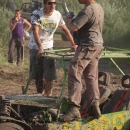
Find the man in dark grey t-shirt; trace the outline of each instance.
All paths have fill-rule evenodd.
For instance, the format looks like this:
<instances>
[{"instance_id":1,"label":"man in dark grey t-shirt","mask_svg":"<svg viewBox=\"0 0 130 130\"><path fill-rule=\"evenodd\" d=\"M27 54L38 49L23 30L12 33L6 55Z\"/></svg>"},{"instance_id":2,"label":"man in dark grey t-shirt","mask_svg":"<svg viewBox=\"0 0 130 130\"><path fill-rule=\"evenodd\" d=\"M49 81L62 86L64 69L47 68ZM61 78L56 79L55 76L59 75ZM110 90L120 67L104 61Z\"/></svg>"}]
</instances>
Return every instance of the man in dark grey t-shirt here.
<instances>
[{"instance_id":1,"label":"man in dark grey t-shirt","mask_svg":"<svg viewBox=\"0 0 130 130\"><path fill-rule=\"evenodd\" d=\"M70 20L68 18L69 28L74 34L74 38L75 42L78 46L76 52L74 56L70 62L68 74L68 87L69 99L70 99L68 112L64 115L60 116L60 121L71 121L77 118L77 119L81 117L79 112L81 99L82 84L81 80L82 74L83 74L86 84L87 94L86 92L87 97L88 109L88 113L89 115L95 117L93 118L98 118L102 115L101 114L99 106L99 101L100 95L98 85L98 64L103 48L103 44L102 31L104 19L104 12L101 6L93 0L78 0L80 4L84 4L85 6L78 14L74 19Z\"/></svg>"}]
</instances>

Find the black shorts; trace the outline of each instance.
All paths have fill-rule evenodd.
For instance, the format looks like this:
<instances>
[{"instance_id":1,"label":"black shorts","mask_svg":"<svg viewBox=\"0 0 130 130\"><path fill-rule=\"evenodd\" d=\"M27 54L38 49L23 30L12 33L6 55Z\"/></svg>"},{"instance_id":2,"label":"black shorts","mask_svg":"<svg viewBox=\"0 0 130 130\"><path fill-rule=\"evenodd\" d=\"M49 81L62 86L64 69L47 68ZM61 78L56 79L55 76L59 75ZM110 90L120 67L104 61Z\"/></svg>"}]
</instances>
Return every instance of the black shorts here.
<instances>
[{"instance_id":1,"label":"black shorts","mask_svg":"<svg viewBox=\"0 0 130 130\"><path fill-rule=\"evenodd\" d=\"M36 57L38 50L32 49L30 51L30 70L31 72L34 71L33 78L43 78L49 80L55 80L57 78L56 75L56 71L55 60L50 58L42 57L38 59Z\"/></svg>"}]
</instances>

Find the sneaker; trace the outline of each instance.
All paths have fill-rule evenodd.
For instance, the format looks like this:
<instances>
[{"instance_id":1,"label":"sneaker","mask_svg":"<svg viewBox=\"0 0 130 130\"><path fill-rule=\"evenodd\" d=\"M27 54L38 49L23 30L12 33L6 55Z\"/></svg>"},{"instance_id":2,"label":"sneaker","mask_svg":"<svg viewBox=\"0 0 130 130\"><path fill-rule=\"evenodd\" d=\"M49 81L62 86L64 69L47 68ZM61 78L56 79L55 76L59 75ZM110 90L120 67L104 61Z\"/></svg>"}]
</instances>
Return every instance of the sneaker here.
<instances>
[{"instance_id":1,"label":"sneaker","mask_svg":"<svg viewBox=\"0 0 130 130\"><path fill-rule=\"evenodd\" d=\"M101 117L101 112L99 106L99 101L96 101L92 103L88 111L90 117L91 116L92 116L97 119L100 117Z\"/></svg>"},{"instance_id":2,"label":"sneaker","mask_svg":"<svg viewBox=\"0 0 130 130\"><path fill-rule=\"evenodd\" d=\"M81 117L79 110L79 108L74 106L75 107L70 107L67 113L59 117L59 121L64 122L66 122L80 119Z\"/></svg>"}]
</instances>

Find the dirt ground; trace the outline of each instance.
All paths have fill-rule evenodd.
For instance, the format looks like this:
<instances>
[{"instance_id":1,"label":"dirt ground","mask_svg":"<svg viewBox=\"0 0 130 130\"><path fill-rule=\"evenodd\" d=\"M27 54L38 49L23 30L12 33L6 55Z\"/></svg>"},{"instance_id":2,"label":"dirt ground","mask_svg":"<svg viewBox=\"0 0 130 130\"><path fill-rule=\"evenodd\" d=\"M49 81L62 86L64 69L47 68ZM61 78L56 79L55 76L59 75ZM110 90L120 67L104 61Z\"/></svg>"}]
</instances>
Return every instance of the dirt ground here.
<instances>
[{"instance_id":1,"label":"dirt ground","mask_svg":"<svg viewBox=\"0 0 130 130\"><path fill-rule=\"evenodd\" d=\"M26 86L29 76L29 65L25 65L22 67L18 67L15 65L14 65L7 63L3 65L4 64L0 63L0 95L13 95L22 94L22 86ZM101 61L99 64L99 71L102 71L111 72L112 70L117 74L115 75L111 73L111 84L108 86L104 86L106 87L110 87L113 92L117 89L123 89L121 85L121 81L122 75L121 73L120 75L118 71L115 71L115 68L108 65L109 63L109 61L105 60L101 60ZM63 69L62 69L60 61L57 61L58 68L57 71L57 79L55 82L54 80L53 96L59 96L61 92L62 87L63 75ZM35 83L33 79L30 84L28 89L27 94L35 94L36 92ZM61 41L56 41L55 44L55 46L60 48L66 47L70 47L70 43ZM25 46L25 58L26 56L29 62L29 50L27 46ZM128 72L129 74L129 67L124 65L122 66L125 68L125 72ZM68 96L67 95L67 85L66 83L64 95ZM85 87L84 81L83 79L83 91Z\"/></svg>"},{"instance_id":2,"label":"dirt ground","mask_svg":"<svg viewBox=\"0 0 130 130\"><path fill-rule=\"evenodd\" d=\"M29 48L27 46L27 42L26 40L25 51L25 57L26 63L21 67L16 66L16 64L9 64L8 62L4 63L6 64L0 63L0 95L13 95L22 94L22 86L24 86L26 87L29 77ZM57 79L54 83L53 95L55 96L59 96L61 92L63 77L63 70L60 64L61 63L57 61L58 66L57 73ZM33 79L30 84L28 89L27 94L34 94L36 93L35 82ZM70 47L70 43L67 42L67 44L61 44L62 41L57 41L55 44L56 48L63 47ZM7 57L7 54L4 55ZM67 91L65 90L66 92L64 93L67 93Z\"/></svg>"}]
</instances>

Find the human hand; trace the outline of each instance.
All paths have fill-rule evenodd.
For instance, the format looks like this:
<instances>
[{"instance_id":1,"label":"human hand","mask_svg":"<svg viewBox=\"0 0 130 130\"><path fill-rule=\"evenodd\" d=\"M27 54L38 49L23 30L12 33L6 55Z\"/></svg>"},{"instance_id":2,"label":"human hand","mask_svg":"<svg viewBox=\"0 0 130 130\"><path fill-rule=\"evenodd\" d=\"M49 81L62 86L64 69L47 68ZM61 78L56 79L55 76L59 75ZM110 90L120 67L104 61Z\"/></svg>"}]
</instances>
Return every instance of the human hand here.
<instances>
[{"instance_id":1,"label":"human hand","mask_svg":"<svg viewBox=\"0 0 130 130\"><path fill-rule=\"evenodd\" d=\"M67 15L67 19L72 19L74 17L74 13L73 12L69 12Z\"/></svg>"},{"instance_id":2,"label":"human hand","mask_svg":"<svg viewBox=\"0 0 130 130\"><path fill-rule=\"evenodd\" d=\"M15 22L18 22L18 17L14 17Z\"/></svg>"},{"instance_id":3,"label":"human hand","mask_svg":"<svg viewBox=\"0 0 130 130\"><path fill-rule=\"evenodd\" d=\"M76 52L78 46L76 44L72 45L72 46L70 50L72 52Z\"/></svg>"},{"instance_id":4,"label":"human hand","mask_svg":"<svg viewBox=\"0 0 130 130\"><path fill-rule=\"evenodd\" d=\"M43 56L44 51L42 47L40 47L36 57L39 58Z\"/></svg>"},{"instance_id":5,"label":"human hand","mask_svg":"<svg viewBox=\"0 0 130 130\"><path fill-rule=\"evenodd\" d=\"M74 16L74 13L73 12L69 12L67 15L67 24L70 25L72 20Z\"/></svg>"},{"instance_id":6,"label":"human hand","mask_svg":"<svg viewBox=\"0 0 130 130\"><path fill-rule=\"evenodd\" d=\"M78 46L76 44L72 46L74 50L75 51L76 51Z\"/></svg>"}]
</instances>

